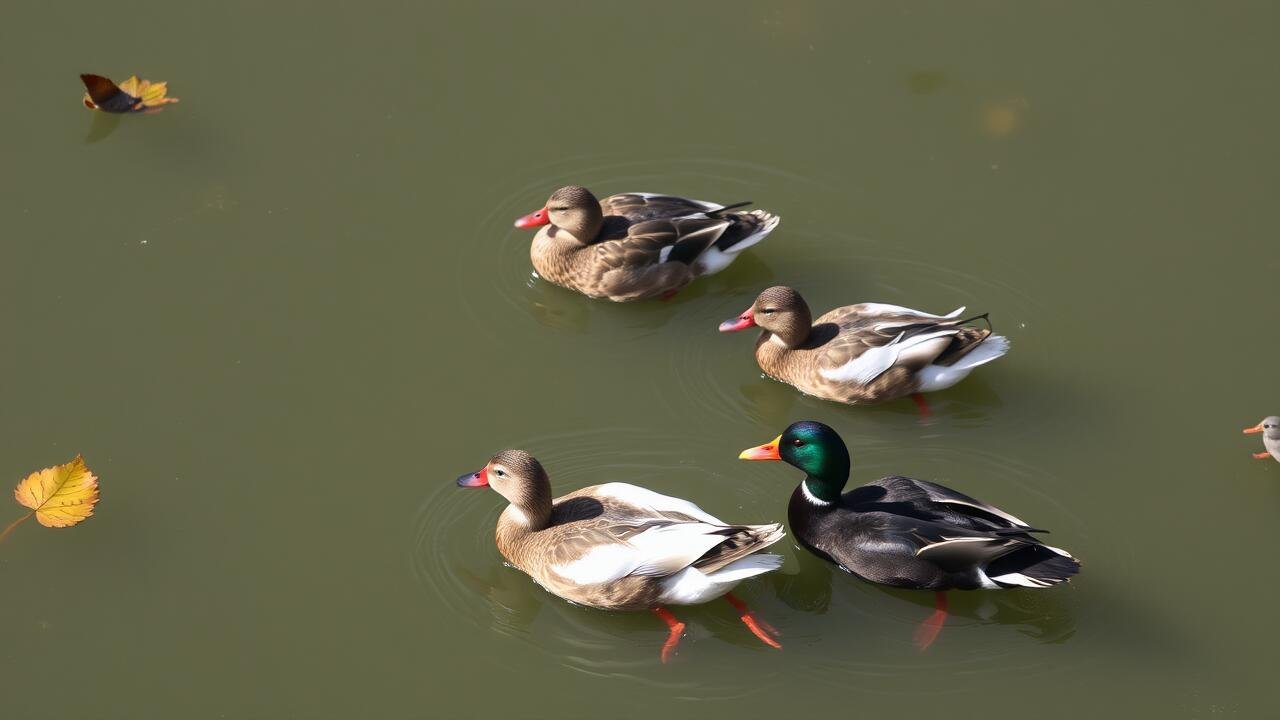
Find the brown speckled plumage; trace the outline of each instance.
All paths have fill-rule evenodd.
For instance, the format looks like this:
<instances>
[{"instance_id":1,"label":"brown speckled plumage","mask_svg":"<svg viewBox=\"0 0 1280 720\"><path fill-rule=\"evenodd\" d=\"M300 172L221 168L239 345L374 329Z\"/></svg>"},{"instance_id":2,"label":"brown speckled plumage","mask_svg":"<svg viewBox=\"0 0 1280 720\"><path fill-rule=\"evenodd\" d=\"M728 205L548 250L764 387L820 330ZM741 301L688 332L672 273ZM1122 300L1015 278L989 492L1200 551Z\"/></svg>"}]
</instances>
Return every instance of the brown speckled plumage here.
<instances>
[{"instance_id":1,"label":"brown speckled plumage","mask_svg":"<svg viewBox=\"0 0 1280 720\"><path fill-rule=\"evenodd\" d=\"M758 242L778 224L778 217L763 211L736 212L720 211L724 206L673 196L633 193L614 195L599 201L584 187L569 186L556 191L547 202L550 224L541 228L531 246L531 260L539 275L551 282L595 298L624 301L662 297L678 291L698 277L721 269L727 258Z\"/></svg>"},{"instance_id":2,"label":"brown speckled plumage","mask_svg":"<svg viewBox=\"0 0 1280 720\"><path fill-rule=\"evenodd\" d=\"M836 308L812 321L810 309L800 294L790 287L778 286L764 290L747 312L761 330L754 352L760 368L771 377L817 397L852 404L874 403L905 397L922 390L919 372L927 366L951 366L992 336L990 329L964 326L964 320L951 316L937 316L889 305L866 303ZM932 336L929 340L904 350L893 362L868 381L828 377L873 349L883 348L904 338Z\"/></svg>"},{"instance_id":3,"label":"brown speckled plumage","mask_svg":"<svg viewBox=\"0 0 1280 720\"><path fill-rule=\"evenodd\" d=\"M495 455L486 466L490 486L511 502L498 519L495 537L497 546L504 558L552 593L573 602L603 609L640 610L657 607L665 579L691 566L709 574L765 548L784 537L781 525L726 525L687 502L619 483L587 487L553 499L549 480L540 462L521 450L506 450ZM694 527L710 538L708 550L692 545L689 554L653 558L655 566L604 582L577 582L557 571L593 552L613 545L630 552L629 542L644 532L676 526ZM631 495L669 501L663 508L629 499Z\"/></svg>"}]
</instances>

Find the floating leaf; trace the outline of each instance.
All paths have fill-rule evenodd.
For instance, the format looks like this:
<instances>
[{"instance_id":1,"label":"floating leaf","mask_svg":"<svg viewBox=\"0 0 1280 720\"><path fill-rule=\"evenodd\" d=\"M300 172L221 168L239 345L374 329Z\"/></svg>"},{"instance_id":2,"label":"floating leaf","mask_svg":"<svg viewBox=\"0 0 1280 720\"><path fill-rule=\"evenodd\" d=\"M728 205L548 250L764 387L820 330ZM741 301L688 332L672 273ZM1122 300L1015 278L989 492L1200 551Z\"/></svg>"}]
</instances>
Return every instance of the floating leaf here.
<instances>
[{"instance_id":1,"label":"floating leaf","mask_svg":"<svg viewBox=\"0 0 1280 720\"><path fill-rule=\"evenodd\" d=\"M158 113L166 104L177 103L179 99L167 97L167 83L142 80L133 75L118 85L106 77L84 73L80 77L87 91L83 99L84 105L89 108L111 113Z\"/></svg>"},{"instance_id":2,"label":"floating leaf","mask_svg":"<svg viewBox=\"0 0 1280 720\"><path fill-rule=\"evenodd\" d=\"M77 524L92 515L94 506L99 500L98 478L87 468L81 456L77 456L71 462L34 472L18 484L14 492L16 500L21 504L33 510L38 523L47 527L67 527Z\"/></svg>"}]
</instances>

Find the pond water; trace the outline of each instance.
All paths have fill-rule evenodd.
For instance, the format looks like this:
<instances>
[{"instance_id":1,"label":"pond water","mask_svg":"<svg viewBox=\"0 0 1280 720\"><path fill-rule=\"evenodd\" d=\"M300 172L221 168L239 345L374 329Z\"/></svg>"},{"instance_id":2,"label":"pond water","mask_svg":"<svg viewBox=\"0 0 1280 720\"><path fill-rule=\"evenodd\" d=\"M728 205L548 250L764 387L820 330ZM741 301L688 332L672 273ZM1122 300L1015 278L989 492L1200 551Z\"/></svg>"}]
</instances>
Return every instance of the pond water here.
<instances>
[{"instance_id":1,"label":"pond water","mask_svg":"<svg viewBox=\"0 0 1280 720\"><path fill-rule=\"evenodd\" d=\"M11 106L1 119L0 260L0 475L11 480L82 453L102 480L97 515L73 530L22 525L0 547L0 686L5 718L762 717L802 711L853 716L1249 718L1280 715L1270 678L1276 667L1280 466L1249 458L1262 444L1239 430L1280 409L1275 381L1278 175L1277 7L1264 4L848 3L220 3L188 8L150 0L109 5L10 2L0 36ZM500 497L456 489L453 479L504 447L524 447L545 461L557 492L615 479L686 497L728 520L784 520L795 470L735 459L801 417L828 422L849 441L857 482L896 472L940 481L1044 526L1085 564L1072 584L1047 591L953 593L951 620L927 653L910 642L933 597L863 584L784 541L785 568L738 591L783 637L780 653L755 641L723 601L680 612L690 627L674 663L657 661L666 628L649 614L613 614L568 606L502 563L491 539ZM775 282L799 287L816 310L865 300L989 313L1013 351L932 400L935 419L922 425L909 400L857 409L815 400L759 376L748 338L715 329ZM605 193L654 190L725 202L750 200L784 218L774 234L728 270L666 301L619 305L586 300L531 276L529 234L510 225L569 182ZM111 118L81 108L80 72L165 80L180 103L155 116Z\"/></svg>"}]
</instances>

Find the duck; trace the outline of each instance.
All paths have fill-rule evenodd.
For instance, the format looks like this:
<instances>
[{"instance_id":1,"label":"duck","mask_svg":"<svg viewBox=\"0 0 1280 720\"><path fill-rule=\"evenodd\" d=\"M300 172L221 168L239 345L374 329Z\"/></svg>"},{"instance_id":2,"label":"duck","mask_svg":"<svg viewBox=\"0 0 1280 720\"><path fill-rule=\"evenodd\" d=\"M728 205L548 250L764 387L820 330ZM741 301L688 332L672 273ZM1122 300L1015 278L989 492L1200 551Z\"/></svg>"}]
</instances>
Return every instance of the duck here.
<instances>
[{"instance_id":1,"label":"duck","mask_svg":"<svg viewBox=\"0 0 1280 720\"><path fill-rule=\"evenodd\" d=\"M467 488L490 487L509 502L498 518L495 537L498 550L508 563L526 574L547 591L574 604L606 610L649 611L665 622L669 632L659 657L664 664L671 660L686 626L667 607L701 604L723 596L738 612L742 623L766 645L781 650L776 631L731 592L741 581L778 569L784 560L780 555L760 552L786 536L781 524L726 524L690 502L626 483L614 482L590 486L553 499L549 476L539 461L524 450L508 449L495 454L480 470L460 476L456 484Z\"/></svg>"},{"instance_id":2,"label":"duck","mask_svg":"<svg viewBox=\"0 0 1280 720\"><path fill-rule=\"evenodd\" d=\"M1256 459L1264 459L1271 457L1280 463L1280 416L1269 416L1254 426L1243 430L1244 434L1264 433L1263 440L1265 451L1260 453L1253 453L1252 456Z\"/></svg>"},{"instance_id":3,"label":"duck","mask_svg":"<svg viewBox=\"0 0 1280 720\"><path fill-rule=\"evenodd\" d=\"M806 473L788 501L789 529L798 543L817 556L862 579L892 587L935 591L935 612L917 630L915 642L923 650L933 643L946 619L948 590L1027 588L1042 589L1064 583L1079 572L1081 563L1068 552L1042 542L1033 535L1043 533L1006 511L936 483L895 475L882 478L842 493L850 473L850 458L846 444L834 429L820 422L806 420L793 423L773 441L741 452L740 459L755 461L782 461Z\"/></svg>"},{"instance_id":4,"label":"duck","mask_svg":"<svg viewBox=\"0 0 1280 720\"><path fill-rule=\"evenodd\" d=\"M988 319L985 314L963 319L964 306L946 315L936 315L892 304L864 303L834 308L813 321L809 306L799 292L789 286L773 286L762 291L747 310L718 326L721 333L738 332L757 326L761 331L755 346L755 357L763 373L815 397L855 405L878 403L910 396L916 401L922 415L928 418L930 410L921 393L947 389L962 380L975 368L1004 356L1009 350L1009 340L987 328L969 327L967 323Z\"/></svg>"},{"instance_id":5,"label":"duck","mask_svg":"<svg viewBox=\"0 0 1280 720\"><path fill-rule=\"evenodd\" d=\"M726 205L669 195L636 192L611 195L600 202L588 189L574 185L557 189L542 208L514 221L517 228L540 228L531 245L531 260L538 275L555 284L594 298L618 302L671 297L697 278L723 271L746 249L759 243L777 227L781 218L764 210L730 212L751 203L749 201Z\"/></svg>"}]
</instances>

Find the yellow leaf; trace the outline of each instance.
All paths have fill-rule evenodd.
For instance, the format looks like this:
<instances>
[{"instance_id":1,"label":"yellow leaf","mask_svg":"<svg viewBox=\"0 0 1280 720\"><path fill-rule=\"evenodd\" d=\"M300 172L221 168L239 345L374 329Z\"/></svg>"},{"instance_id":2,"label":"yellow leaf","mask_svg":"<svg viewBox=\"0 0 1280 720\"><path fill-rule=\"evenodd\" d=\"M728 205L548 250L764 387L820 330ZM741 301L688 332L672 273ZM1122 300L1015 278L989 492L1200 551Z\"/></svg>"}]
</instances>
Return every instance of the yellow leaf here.
<instances>
[{"instance_id":1,"label":"yellow leaf","mask_svg":"<svg viewBox=\"0 0 1280 720\"><path fill-rule=\"evenodd\" d=\"M79 523L93 514L93 508L99 499L98 479L86 467L82 457L78 455L71 462L34 472L18 484L13 494L20 504L32 509L38 522L47 527L68 527Z\"/></svg>"},{"instance_id":2,"label":"yellow leaf","mask_svg":"<svg viewBox=\"0 0 1280 720\"><path fill-rule=\"evenodd\" d=\"M141 94L138 88L140 81L136 75L131 75L130 77L118 84L118 88L122 91L137 98Z\"/></svg>"},{"instance_id":3,"label":"yellow leaf","mask_svg":"<svg viewBox=\"0 0 1280 720\"><path fill-rule=\"evenodd\" d=\"M91 109L112 113L158 113L165 105L178 102L177 98L167 97L167 82L154 82L132 76L116 86L109 78L90 74L82 74L81 79L87 91L83 99L84 105Z\"/></svg>"}]
</instances>

